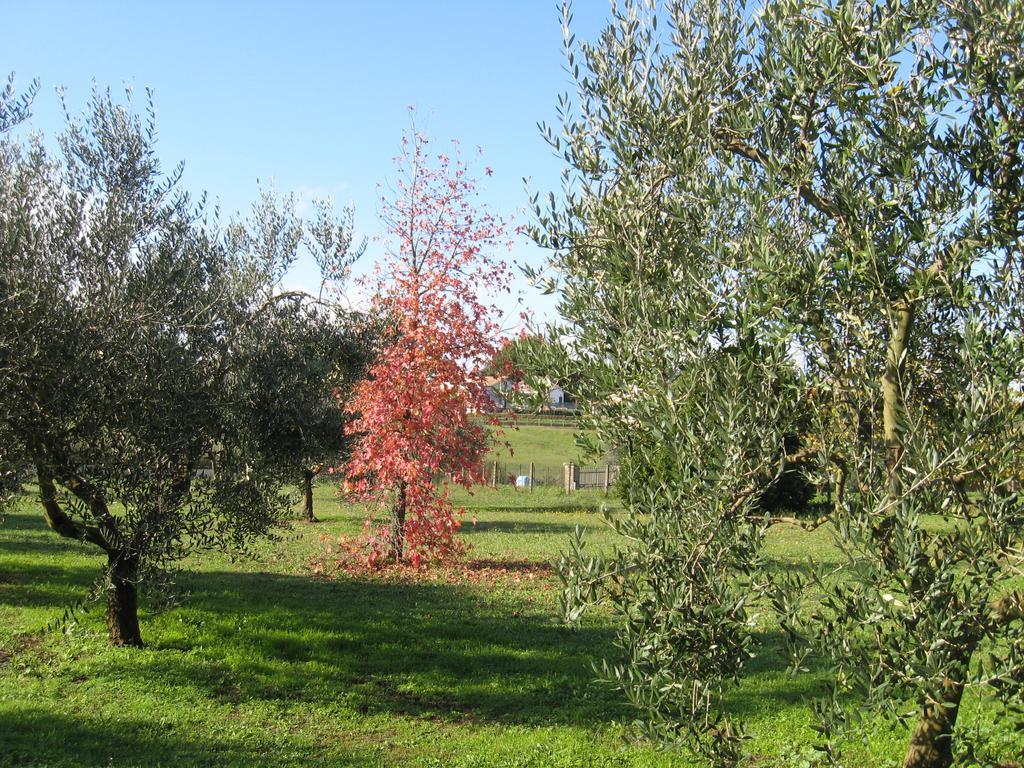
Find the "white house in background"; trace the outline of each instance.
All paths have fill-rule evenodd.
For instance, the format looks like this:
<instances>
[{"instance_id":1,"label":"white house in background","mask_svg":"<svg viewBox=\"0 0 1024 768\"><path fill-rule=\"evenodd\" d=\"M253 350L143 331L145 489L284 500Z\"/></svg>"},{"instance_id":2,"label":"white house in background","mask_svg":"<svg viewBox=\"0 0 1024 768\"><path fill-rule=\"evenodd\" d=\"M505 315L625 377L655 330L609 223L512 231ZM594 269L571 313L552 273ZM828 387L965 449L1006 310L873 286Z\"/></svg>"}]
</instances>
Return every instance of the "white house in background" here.
<instances>
[{"instance_id":1,"label":"white house in background","mask_svg":"<svg viewBox=\"0 0 1024 768\"><path fill-rule=\"evenodd\" d=\"M533 396L536 392L526 385L504 377L488 377L485 381L488 387L490 396L498 410L512 410L518 407L511 399L510 393L515 392L527 397ZM542 410L555 410L570 411L575 410L576 404L561 386L554 385L549 388Z\"/></svg>"},{"instance_id":2,"label":"white house in background","mask_svg":"<svg viewBox=\"0 0 1024 768\"><path fill-rule=\"evenodd\" d=\"M567 404L572 401L566 394L563 388L557 385L555 385L549 389L549 405L556 407L567 407ZM575 407L575 403L572 403L572 407Z\"/></svg>"}]
</instances>

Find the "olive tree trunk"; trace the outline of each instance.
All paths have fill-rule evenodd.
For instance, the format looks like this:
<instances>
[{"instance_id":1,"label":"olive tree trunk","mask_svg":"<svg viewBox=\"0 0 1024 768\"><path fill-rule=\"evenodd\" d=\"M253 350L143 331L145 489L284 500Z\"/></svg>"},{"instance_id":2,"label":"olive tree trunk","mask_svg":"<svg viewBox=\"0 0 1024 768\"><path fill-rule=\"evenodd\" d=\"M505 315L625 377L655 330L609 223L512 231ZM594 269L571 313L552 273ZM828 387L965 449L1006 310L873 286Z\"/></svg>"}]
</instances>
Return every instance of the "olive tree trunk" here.
<instances>
[{"instance_id":1,"label":"olive tree trunk","mask_svg":"<svg viewBox=\"0 0 1024 768\"><path fill-rule=\"evenodd\" d=\"M143 643L139 627L137 582L138 576L138 560L136 556L115 552L108 554L109 581L107 595L107 622L109 644L116 646L142 647Z\"/></svg>"},{"instance_id":2,"label":"olive tree trunk","mask_svg":"<svg viewBox=\"0 0 1024 768\"><path fill-rule=\"evenodd\" d=\"M949 768L953 763L954 731L964 690L964 684L969 663L978 639L966 633L961 637L953 658L952 669L942 681L934 700L925 701L910 739L904 761L903 768Z\"/></svg>"},{"instance_id":3,"label":"olive tree trunk","mask_svg":"<svg viewBox=\"0 0 1024 768\"><path fill-rule=\"evenodd\" d=\"M964 686L962 680L946 679L943 682L940 701L930 702L924 706L919 716L910 740L903 764L904 768L949 768L953 762L953 732L957 719Z\"/></svg>"},{"instance_id":4,"label":"olive tree trunk","mask_svg":"<svg viewBox=\"0 0 1024 768\"><path fill-rule=\"evenodd\" d=\"M914 307L905 297L893 304L894 323L888 345L886 364L882 379L883 421L883 436L886 454L888 496L893 503L897 502L903 491L900 475L900 465L904 449L904 441L900 422L904 415L903 379L906 359L910 353L911 334L914 322ZM949 768L953 761L953 735L964 687L962 675L960 679L944 678L937 694L937 700L927 701L923 706L913 731L904 760L903 768ZM885 541L891 533L896 518L890 513L877 525L876 532ZM957 659L957 667L965 669L970 656L970 650L964 650ZM888 559L893 555L887 546L883 546L883 552ZM920 587L916 578L911 585L912 590ZM927 570L927 562L921 563L923 572Z\"/></svg>"},{"instance_id":5,"label":"olive tree trunk","mask_svg":"<svg viewBox=\"0 0 1024 768\"><path fill-rule=\"evenodd\" d=\"M303 470L304 518L306 522L313 523L318 522L314 514L313 493L313 481L316 474L309 468Z\"/></svg>"}]
</instances>

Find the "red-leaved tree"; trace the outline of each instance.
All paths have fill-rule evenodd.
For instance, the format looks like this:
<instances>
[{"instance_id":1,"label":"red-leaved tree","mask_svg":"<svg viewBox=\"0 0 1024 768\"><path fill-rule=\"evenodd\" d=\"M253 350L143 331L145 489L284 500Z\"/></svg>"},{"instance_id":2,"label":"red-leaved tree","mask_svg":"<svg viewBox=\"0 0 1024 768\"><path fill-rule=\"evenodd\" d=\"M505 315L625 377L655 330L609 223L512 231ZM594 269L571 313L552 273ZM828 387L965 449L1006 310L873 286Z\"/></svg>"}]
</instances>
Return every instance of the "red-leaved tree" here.
<instances>
[{"instance_id":1,"label":"red-leaved tree","mask_svg":"<svg viewBox=\"0 0 1024 768\"><path fill-rule=\"evenodd\" d=\"M492 436L479 416L493 410L483 373L499 342L496 308L487 304L485 298L508 288L509 269L495 254L509 242L507 224L475 203L476 184L461 161L443 154L429 155L427 140L414 130L402 140L402 153L396 158L399 174L393 192L381 201L388 249L375 274L374 310L388 319L392 334L346 408L357 418L351 428L362 437L346 468L346 490L375 502L377 513L390 511L390 523L381 526L367 520L366 552L370 566L404 560L416 565L457 555L458 511L452 507L446 487L434 483L442 475L467 486L476 479Z\"/></svg>"}]
</instances>

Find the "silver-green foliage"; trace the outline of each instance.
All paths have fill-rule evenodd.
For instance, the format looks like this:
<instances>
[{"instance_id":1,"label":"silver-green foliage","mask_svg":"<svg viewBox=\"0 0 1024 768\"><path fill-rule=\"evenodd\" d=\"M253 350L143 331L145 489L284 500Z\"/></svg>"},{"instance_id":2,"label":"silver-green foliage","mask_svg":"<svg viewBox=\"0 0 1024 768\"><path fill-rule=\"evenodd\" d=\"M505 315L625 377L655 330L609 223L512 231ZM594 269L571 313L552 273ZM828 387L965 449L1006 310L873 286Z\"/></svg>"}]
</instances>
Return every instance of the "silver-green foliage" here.
<instances>
[{"instance_id":1,"label":"silver-green foliage","mask_svg":"<svg viewBox=\"0 0 1024 768\"><path fill-rule=\"evenodd\" d=\"M30 115L31 105L39 88L39 82L34 80L24 92L18 93L15 88L15 76L12 72L8 77L6 84L0 92L0 134L6 133L20 123L26 120Z\"/></svg>"},{"instance_id":2,"label":"silver-green foliage","mask_svg":"<svg viewBox=\"0 0 1024 768\"><path fill-rule=\"evenodd\" d=\"M1021 697L1022 596L1012 590L1022 542L1020 387L1024 374L1021 301L1024 105L1022 4L991 0L767 0L757 3L686 0L657 7L624 2L595 43L576 42L566 13L566 54L577 92L560 102L561 127L544 133L566 162L564 192L537 206L536 240L553 251L548 273L535 276L559 297L561 355L550 350L534 362L534 375L579 381L578 402L601 442L622 452L625 514L614 521L627 542L606 558L590 557L579 540L564 560L566 610L572 619L592 599L605 597L621 616L620 654L604 670L640 710L643 728L694 744L724 762L738 759L743 726L726 716L722 698L757 649L752 629L770 612L779 618L797 670L823 658L834 672L834 695L819 707L826 753L850 710L841 694L893 716L917 718L906 765L948 765L960 697L971 687L1011 705ZM829 498L827 521L845 558L837 570L810 562L805 573L777 574L762 550L768 526L781 522L758 511L757 495L797 465Z\"/></svg>"},{"instance_id":3,"label":"silver-green foliage","mask_svg":"<svg viewBox=\"0 0 1024 768\"><path fill-rule=\"evenodd\" d=\"M11 73L4 88L0 93L0 135L4 134L29 117L31 105L38 88L38 83L34 81L26 92L20 94L15 91L15 75ZM19 459L12 454L0 458L0 520L7 505L11 503L20 484L19 475L24 474L26 468L23 462L19 465ZM0 443L11 443L14 439L0 431Z\"/></svg>"}]
</instances>

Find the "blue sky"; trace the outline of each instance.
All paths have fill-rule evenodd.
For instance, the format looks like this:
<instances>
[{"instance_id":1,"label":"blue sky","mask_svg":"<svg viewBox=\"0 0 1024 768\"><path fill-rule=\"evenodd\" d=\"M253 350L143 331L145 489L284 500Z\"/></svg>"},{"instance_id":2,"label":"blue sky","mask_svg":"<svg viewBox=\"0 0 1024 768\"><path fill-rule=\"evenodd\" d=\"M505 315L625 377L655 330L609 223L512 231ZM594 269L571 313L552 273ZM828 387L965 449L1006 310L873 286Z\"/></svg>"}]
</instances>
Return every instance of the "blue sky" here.
<instances>
[{"instance_id":1,"label":"blue sky","mask_svg":"<svg viewBox=\"0 0 1024 768\"><path fill-rule=\"evenodd\" d=\"M479 145L495 175L482 180L482 197L493 211L528 220L523 177L542 192L557 186L560 165L536 130L538 120L554 121L557 95L569 86L562 59L560 13L555 0L441 0L414 2L60 2L0 0L4 42L0 54L0 76L14 70L21 85L39 77L43 88L36 99L31 127L52 136L63 124L55 87L62 86L72 112L83 107L93 83L117 89L131 84L140 102L146 86L154 89L160 135L158 151L167 168L184 159L186 187L209 192L226 212L245 211L255 196L258 181L273 182L279 191L332 195L337 204L354 204L358 232L372 237L376 232L377 186L391 178L402 131L409 126L408 105L415 105L417 125L439 147L456 137L467 150ZM586 0L575 4L576 35L589 39L598 32L607 12L606 0ZM535 315L549 315L554 303L529 291L519 278L526 307ZM544 254L524 241L511 254L518 261L541 262ZM303 264L289 277L292 284L308 284L315 278L311 265ZM372 242L361 268L366 269L382 246Z\"/></svg>"}]
</instances>

